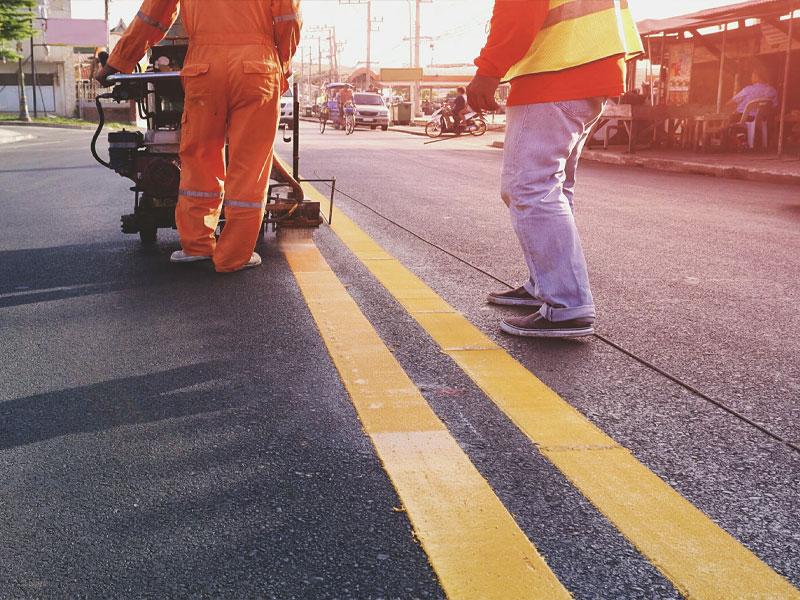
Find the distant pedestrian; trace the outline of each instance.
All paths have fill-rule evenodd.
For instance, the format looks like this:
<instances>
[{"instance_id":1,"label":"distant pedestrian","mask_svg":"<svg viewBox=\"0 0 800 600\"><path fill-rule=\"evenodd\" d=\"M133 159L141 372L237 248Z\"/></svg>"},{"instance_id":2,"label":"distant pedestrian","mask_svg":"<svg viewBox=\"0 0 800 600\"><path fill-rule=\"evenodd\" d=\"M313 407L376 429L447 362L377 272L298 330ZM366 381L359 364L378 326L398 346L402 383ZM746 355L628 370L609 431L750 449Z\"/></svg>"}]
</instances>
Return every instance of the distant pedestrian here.
<instances>
[{"instance_id":1,"label":"distant pedestrian","mask_svg":"<svg viewBox=\"0 0 800 600\"><path fill-rule=\"evenodd\" d=\"M601 114L607 97L621 95L625 89L625 62L642 53L642 44L626 1L620 0L600 1L590 0L520 2L516 0L496 0L487 43L476 60L477 74L466 90L472 110L496 110L495 94L501 80L512 82L507 111L507 127L501 189L530 272L530 280L514 291L491 293L487 300L493 304L529 307L537 311L527 316L505 319L500 328L513 335L536 337L578 337L594 333L595 307L589 283L586 263L573 214L573 199L578 161L589 133Z\"/></svg>"}]
</instances>

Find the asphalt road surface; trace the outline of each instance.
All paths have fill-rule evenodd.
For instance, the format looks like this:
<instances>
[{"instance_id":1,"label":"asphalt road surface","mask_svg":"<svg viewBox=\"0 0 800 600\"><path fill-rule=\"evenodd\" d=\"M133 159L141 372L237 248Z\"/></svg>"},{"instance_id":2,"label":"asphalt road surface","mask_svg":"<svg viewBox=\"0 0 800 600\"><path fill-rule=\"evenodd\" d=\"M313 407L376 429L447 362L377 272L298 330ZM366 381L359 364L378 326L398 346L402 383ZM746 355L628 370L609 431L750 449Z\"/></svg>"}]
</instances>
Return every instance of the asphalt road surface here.
<instances>
[{"instance_id":1,"label":"asphalt road surface","mask_svg":"<svg viewBox=\"0 0 800 600\"><path fill-rule=\"evenodd\" d=\"M577 341L521 341L498 332L499 318L519 311L486 306L485 292L525 280L524 264L497 189L502 152L488 147L491 136L424 144L426 138L360 129L351 137L303 124L301 174L338 178L334 223L317 231L315 248L281 249L273 237L265 244L263 268L221 277L204 265L172 266L167 256L178 247L175 232L161 232L158 247L143 250L135 237L119 234L118 219L133 203L125 181L91 161L86 131L31 129L35 138L0 147L0 365L0 598L122 597L401 598L664 598L797 597L800 580L800 319L794 307L800 297L800 195L795 188L584 164L579 175L578 215L598 306L598 337ZM512 402L517 389L534 391Z\"/></svg>"}]
</instances>

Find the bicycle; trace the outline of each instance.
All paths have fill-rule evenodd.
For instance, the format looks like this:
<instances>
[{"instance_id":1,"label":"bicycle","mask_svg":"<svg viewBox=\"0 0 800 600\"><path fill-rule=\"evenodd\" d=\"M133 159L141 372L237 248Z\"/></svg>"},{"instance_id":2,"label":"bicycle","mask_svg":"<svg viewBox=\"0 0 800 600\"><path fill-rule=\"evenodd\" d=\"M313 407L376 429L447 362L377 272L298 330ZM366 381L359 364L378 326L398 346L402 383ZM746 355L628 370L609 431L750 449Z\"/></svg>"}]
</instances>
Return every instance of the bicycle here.
<instances>
[{"instance_id":1,"label":"bicycle","mask_svg":"<svg viewBox=\"0 0 800 600\"><path fill-rule=\"evenodd\" d=\"M355 106L351 103L348 102L343 108L344 114L344 127L346 135L351 135L354 131L356 125L355 114Z\"/></svg>"}]
</instances>

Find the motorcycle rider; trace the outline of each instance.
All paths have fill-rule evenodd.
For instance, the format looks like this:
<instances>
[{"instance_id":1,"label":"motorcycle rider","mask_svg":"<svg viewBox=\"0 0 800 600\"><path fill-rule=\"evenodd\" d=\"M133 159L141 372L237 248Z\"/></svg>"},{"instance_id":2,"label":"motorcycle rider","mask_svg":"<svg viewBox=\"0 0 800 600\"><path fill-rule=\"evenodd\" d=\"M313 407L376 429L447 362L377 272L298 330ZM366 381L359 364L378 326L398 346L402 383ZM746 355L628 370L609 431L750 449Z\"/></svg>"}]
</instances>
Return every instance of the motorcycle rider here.
<instances>
[{"instance_id":1,"label":"motorcycle rider","mask_svg":"<svg viewBox=\"0 0 800 600\"><path fill-rule=\"evenodd\" d=\"M253 250L262 225L279 115L281 94L288 89L291 61L298 44L301 27L300 0L238 0L234 3L211 0L180 0L181 15L190 40L188 53L181 74L186 96L181 128L181 180L176 218L182 249L171 254L172 262L190 262L212 259L218 272L230 272L260 265L262 260ZM140 10L96 78L103 85L107 85L107 76L117 72L130 73L148 48L163 38L177 17L178 0L144 0ZM217 244L214 233L224 204L226 225ZM226 171L224 151L227 138L229 157Z\"/></svg>"},{"instance_id":2,"label":"motorcycle rider","mask_svg":"<svg viewBox=\"0 0 800 600\"><path fill-rule=\"evenodd\" d=\"M453 123L453 130L457 133L461 133L463 119L468 107L466 92L465 87L457 87L457 95L455 99L452 111Z\"/></svg>"}]
</instances>

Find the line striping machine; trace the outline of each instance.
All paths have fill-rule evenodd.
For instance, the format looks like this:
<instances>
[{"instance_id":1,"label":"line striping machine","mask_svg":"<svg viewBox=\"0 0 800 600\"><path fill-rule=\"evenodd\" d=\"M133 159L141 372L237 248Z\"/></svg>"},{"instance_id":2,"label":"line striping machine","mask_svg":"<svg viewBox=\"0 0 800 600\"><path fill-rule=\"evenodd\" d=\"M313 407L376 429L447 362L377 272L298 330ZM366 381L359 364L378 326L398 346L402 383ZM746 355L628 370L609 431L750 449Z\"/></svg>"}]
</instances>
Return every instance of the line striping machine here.
<instances>
[{"instance_id":1,"label":"line striping machine","mask_svg":"<svg viewBox=\"0 0 800 600\"><path fill-rule=\"evenodd\" d=\"M188 49L188 41L179 20L164 40L151 49L149 65L144 72L111 75L108 80L113 86L112 91L96 96L99 123L91 142L91 154L101 165L134 182L134 212L121 217L123 234L139 234L142 244L155 244L159 228L175 228L175 216L180 180L180 142L184 95L179 73ZM294 229L306 230L310 234L323 223L319 202L306 201L301 181L326 182L331 188L331 208L335 195L336 179L314 180L300 180L298 173L299 163L299 100L296 82L294 88L294 114L291 132L285 124L281 125L283 141L293 143L292 173L276 158L273 162L266 202L266 209L259 242L264 240L269 230ZM138 116L147 124L145 131L115 131L108 134L109 160L103 160L97 152L97 143L105 125L104 98L118 103L135 102ZM224 208L217 231L225 227ZM99 58L104 65L108 54Z\"/></svg>"}]
</instances>

